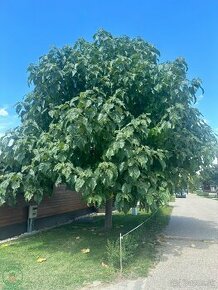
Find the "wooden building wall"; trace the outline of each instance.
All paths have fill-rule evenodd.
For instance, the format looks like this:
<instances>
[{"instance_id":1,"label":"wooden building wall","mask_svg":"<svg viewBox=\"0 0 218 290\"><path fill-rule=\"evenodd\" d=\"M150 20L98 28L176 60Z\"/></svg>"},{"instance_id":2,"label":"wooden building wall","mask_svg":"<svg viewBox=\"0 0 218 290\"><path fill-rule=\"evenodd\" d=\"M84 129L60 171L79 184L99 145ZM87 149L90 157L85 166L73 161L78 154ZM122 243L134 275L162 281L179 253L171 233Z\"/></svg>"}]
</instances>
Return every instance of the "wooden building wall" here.
<instances>
[{"instance_id":1,"label":"wooden building wall","mask_svg":"<svg viewBox=\"0 0 218 290\"><path fill-rule=\"evenodd\" d=\"M17 224L24 222L27 220L27 205L22 198L19 198L16 207L11 207L4 205L0 207L0 228L8 225Z\"/></svg>"},{"instance_id":2,"label":"wooden building wall","mask_svg":"<svg viewBox=\"0 0 218 290\"><path fill-rule=\"evenodd\" d=\"M67 189L65 185L60 185L54 189L54 193L53 193L52 197L46 197L38 207L38 215L35 221L45 220L54 216L56 217L56 222L58 218L57 217L66 214L76 212L79 214L80 210L83 214L88 207L81 197L81 194ZM4 205L0 208L0 238L1 236L1 229L10 226L16 227L16 225L22 225L20 224L26 225L28 217L28 204L25 202L23 197L19 197L16 207L11 207Z\"/></svg>"}]
</instances>

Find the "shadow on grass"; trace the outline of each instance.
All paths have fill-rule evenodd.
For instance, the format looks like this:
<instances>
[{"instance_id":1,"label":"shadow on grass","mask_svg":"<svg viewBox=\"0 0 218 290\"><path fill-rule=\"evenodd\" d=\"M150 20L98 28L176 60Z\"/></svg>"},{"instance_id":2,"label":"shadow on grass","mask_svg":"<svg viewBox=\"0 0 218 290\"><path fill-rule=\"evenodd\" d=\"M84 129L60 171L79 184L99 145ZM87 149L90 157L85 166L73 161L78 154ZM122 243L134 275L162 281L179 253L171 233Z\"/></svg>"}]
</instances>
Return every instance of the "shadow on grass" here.
<instances>
[{"instance_id":1,"label":"shadow on grass","mask_svg":"<svg viewBox=\"0 0 218 290\"><path fill-rule=\"evenodd\" d=\"M124 234L147 219L150 214L141 213L137 216L117 214L113 215L113 229L108 232L104 232L104 216L98 216L91 219L84 219L47 231L39 233L33 236L27 237L11 242L9 246L2 250L3 255L0 258L0 272L3 271L5 266L12 265L16 262L20 262L26 277L23 285L24 289L59 289L57 285L63 289L68 289L69 285L75 289L84 283L96 280L109 281L117 277L116 271L107 265L106 245L108 239L113 240L117 240L120 233ZM150 221L143 225L143 229L140 233L140 245L134 254L134 258L129 265L125 265L124 273L129 277L133 276L146 275L148 270L155 258L156 248L157 244L155 236L161 233L162 229L167 225L171 208L169 207L164 211L159 211ZM37 263L38 257L47 259L45 263ZM90 253L82 254L81 249L90 249Z\"/></svg>"},{"instance_id":2,"label":"shadow on grass","mask_svg":"<svg viewBox=\"0 0 218 290\"><path fill-rule=\"evenodd\" d=\"M57 279L66 282L62 289L68 289L69 285L75 289L84 282L97 280L107 281L106 279L110 280L109 276L115 279L118 273L111 272L107 267L101 265L102 262L107 264L106 257L106 249L107 239L114 240L118 239L120 233L124 234L148 218L149 214L141 214L137 216L117 214L113 218L114 227L111 231L105 232L103 227L104 223L104 217L98 216L91 219L85 219L45 232L43 232L31 237L21 239L11 245L7 259L14 260L16 253L20 253L16 259L24 260L25 268L29 267L31 271L38 271L38 275L45 275L42 271L48 272L50 276L58 267ZM170 255L180 256L185 248L194 246L197 249L208 249L218 238L218 230L217 223L190 217L177 216L172 219L164 234L173 236L167 239L163 235L163 228L168 224L171 208L168 208L168 214L160 212L144 225L141 233L141 242L130 264L124 266L124 274L130 278L147 275L149 269L154 261L163 260L167 260ZM47 263L35 267L36 261L38 256L47 258ZM55 289L56 281L50 281L46 289ZM90 252L86 254L81 253L81 249L90 249ZM25 262L25 253L30 255L28 262ZM76 282L72 282L69 277L74 274ZM97 275L93 275L92 271L96 271ZM63 267L63 272L60 271ZM81 278L76 276L81 275ZM41 286L46 286L46 283ZM159 251L157 256L157 250Z\"/></svg>"},{"instance_id":3,"label":"shadow on grass","mask_svg":"<svg viewBox=\"0 0 218 290\"><path fill-rule=\"evenodd\" d=\"M89 247L91 243L94 247L94 250L90 252L89 257L94 259L100 255L102 257L102 251L105 251L105 248L107 239L118 239L120 234L120 233L124 234L146 220L151 215L142 212L140 215L134 216L130 214L126 215L122 214L115 214L113 217L113 229L110 231L104 231L104 216L93 216L90 220L84 219L63 226L28 237L21 238L16 242L9 246L14 249L23 247L30 252L34 251L38 253L43 252L51 253L58 252L66 252L72 255L77 254L83 248ZM164 224L167 224L169 217L167 216L161 218L161 213L158 213L147 223L143 226L145 239L153 238L156 233L162 229Z\"/></svg>"}]
</instances>

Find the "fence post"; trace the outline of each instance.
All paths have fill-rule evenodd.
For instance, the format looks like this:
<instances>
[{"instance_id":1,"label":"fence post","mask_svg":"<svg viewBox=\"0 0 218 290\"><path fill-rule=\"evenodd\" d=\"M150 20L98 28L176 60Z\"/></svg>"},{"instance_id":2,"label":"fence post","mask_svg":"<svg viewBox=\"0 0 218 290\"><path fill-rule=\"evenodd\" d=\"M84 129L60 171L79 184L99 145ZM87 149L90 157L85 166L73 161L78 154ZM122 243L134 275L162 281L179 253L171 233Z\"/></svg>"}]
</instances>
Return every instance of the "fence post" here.
<instances>
[{"instance_id":1,"label":"fence post","mask_svg":"<svg viewBox=\"0 0 218 290\"><path fill-rule=\"evenodd\" d=\"M120 272L122 275L123 267L123 256L122 241L123 238L131 233L142 226L144 224L150 220L157 212L161 207L159 207L156 211L151 214L146 220L137 226L126 233L122 235L120 232L119 242L120 261Z\"/></svg>"},{"instance_id":2,"label":"fence post","mask_svg":"<svg viewBox=\"0 0 218 290\"><path fill-rule=\"evenodd\" d=\"M120 232L120 269L121 275L123 270L122 259L122 235Z\"/></svg>"}]
</instances>

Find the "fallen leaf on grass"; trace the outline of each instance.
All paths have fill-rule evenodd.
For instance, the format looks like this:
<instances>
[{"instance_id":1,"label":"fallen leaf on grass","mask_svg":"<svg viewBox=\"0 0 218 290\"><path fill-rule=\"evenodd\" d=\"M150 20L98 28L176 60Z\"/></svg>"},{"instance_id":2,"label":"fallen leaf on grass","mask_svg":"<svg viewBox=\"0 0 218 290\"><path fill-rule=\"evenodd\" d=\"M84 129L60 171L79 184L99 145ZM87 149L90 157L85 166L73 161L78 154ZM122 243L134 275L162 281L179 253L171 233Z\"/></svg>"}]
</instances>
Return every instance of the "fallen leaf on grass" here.
<instances>
[{"instance_id":1,"label":"fallen leaf on grass","mask_svg":"<svg viewBox=\"0 0 218 290\"><path fill-rule=\"evenodd\" d=\"M147 244L151 246L154 246L154 242L148 242ZM144 244L147 242L142 242Z\"/></svg>"},{"instance_id":2,"label":"fallen leaf on grass","mask_svg":"<svg viewBox=\"0 0 218 290\"><path fill-rule=\"evenodd\" d=\"M84 249L81 249L81 252L85 254L85 253L89 253L90 251L90 249L88 248Z\"/></svg>"},{"instance_id":3,"label":"fallen leaf on grass","mask_svg":"<svg viewBox=\"0 0 218 290\"><path fill-rule=\"evenodd\" d=\"M2 244L0 247L3 248L5 248L9 246L9 244Z\"/></svg>"},{"instance_id":4,"label":"fallen leaf on grass","mask_svg":"<svg viewBox=\"0 0 218 290\"><path fill-rule=\"evenodd\" d=\"M165 242L166 240L166 239L164 235L160 235L157 237L157 241L160 242Z\"/></svg>"},{"instance_id":5,"label":"fallen leaf on grass","mask_svg":"<svg viewBox=\"0 0 218 290\"><path fill-rule=\"evenodd\" d=\"M100 285L101 283L101 281L95 281L92 283L92 287L93 285L95 287Z\"/></svg>"},{"instance_id":6,"label":"fallen leaf on grass","mask_svg":"<svg viewBox=\"0 0 218 290\"><path fill-rule=\"evenodd\" d=\"M102 267L108 268L109 266L103 262L101 263Z\"/></svg>"},{"instance_id":7,"label":"fallen leaf on grass","mask_svg":"<svg viewBox=\"0 0 218 290\"><path fill-rule=\"evenodd\" d=\"M40 263L44 262L48 259L44 258L38 257L37 262Z\"/></svg>"},{"instance_id":8,"label":"fallen leaf on grass","mask_svg":"<svg viewBox=\"0 0 218 290\"><path fill-rule=\"evenodd\" d=\"M7 278L8 281L13 284L14 283L15 285L16 281L16 277L14 273L11 274L11 272ZM0 288L0 289L4 289L2 288Z\"/></svg>"}]
</instances>

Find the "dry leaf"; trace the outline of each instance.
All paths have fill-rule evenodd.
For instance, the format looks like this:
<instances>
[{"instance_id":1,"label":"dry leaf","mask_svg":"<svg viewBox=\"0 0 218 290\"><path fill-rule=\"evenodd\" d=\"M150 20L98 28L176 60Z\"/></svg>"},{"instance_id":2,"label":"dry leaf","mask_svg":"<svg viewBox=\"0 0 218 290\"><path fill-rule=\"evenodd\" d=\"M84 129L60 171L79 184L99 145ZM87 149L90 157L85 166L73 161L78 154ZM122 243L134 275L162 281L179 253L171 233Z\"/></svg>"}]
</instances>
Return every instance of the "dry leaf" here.
<instances>
[{"instance_id":1,"label":"dry leaf","mask_svg":"<svg viewBox=\"0 0 218 290\"><path fill-rule=\"evenodd\" d=\"M44 262L48 259L44 258L38 257L37 262L40 263Z\"/></svg>"},{"instance_id":2,"label":"dry leaf","mask_svg":"<svg viewBox=\"0 0 218 290\"><path fill-rule=\"evenodd\" d=\"M110 267L109 266L103 262L102 261L101 265L106 268Z\"/></svg>"},{"instance_id":3,"label":"dry leaf","mask_svg":"<svg viewBox=\"0 0 218 290\"><path fill-rule=\"evenodd\" d=\"M84 249L81 249L81 252L85 254L85 253L89 253L90 251L90 249L88 248Z\"/></svg>"},{"instance_id":4,"label":"dry leaf","mask_svg":"<svg viewBox=\"0 0 218 290\"><path fill-rule=\"evenodd\" d=\"M9 244L3 244L2 243L1 248L5 248L9 246Z\"/></svg>"},{"instance_id":5,"label":"dry leaf","mask_svg":"<svg viewBox=\"0 0 218 290\"><path fill-rule=\"evenodd\" d=\"M100 285L101 285L101 281L94 281L92 284L92 286L96 287Z\"/></svg>"},{"instance_id":6,"label":"dry leaf","mask_svg":"<svg viewBox=\"0 0 218 290\"><path fill-rule=\"evenodd\" d=\"M13 272L12 274L10 273L8 278L9 282L13 284L14 283L15 284L17 279L15 274ZM2 288L0 288L0 289L4 289Z\"/></svg>"}]
</instances>

